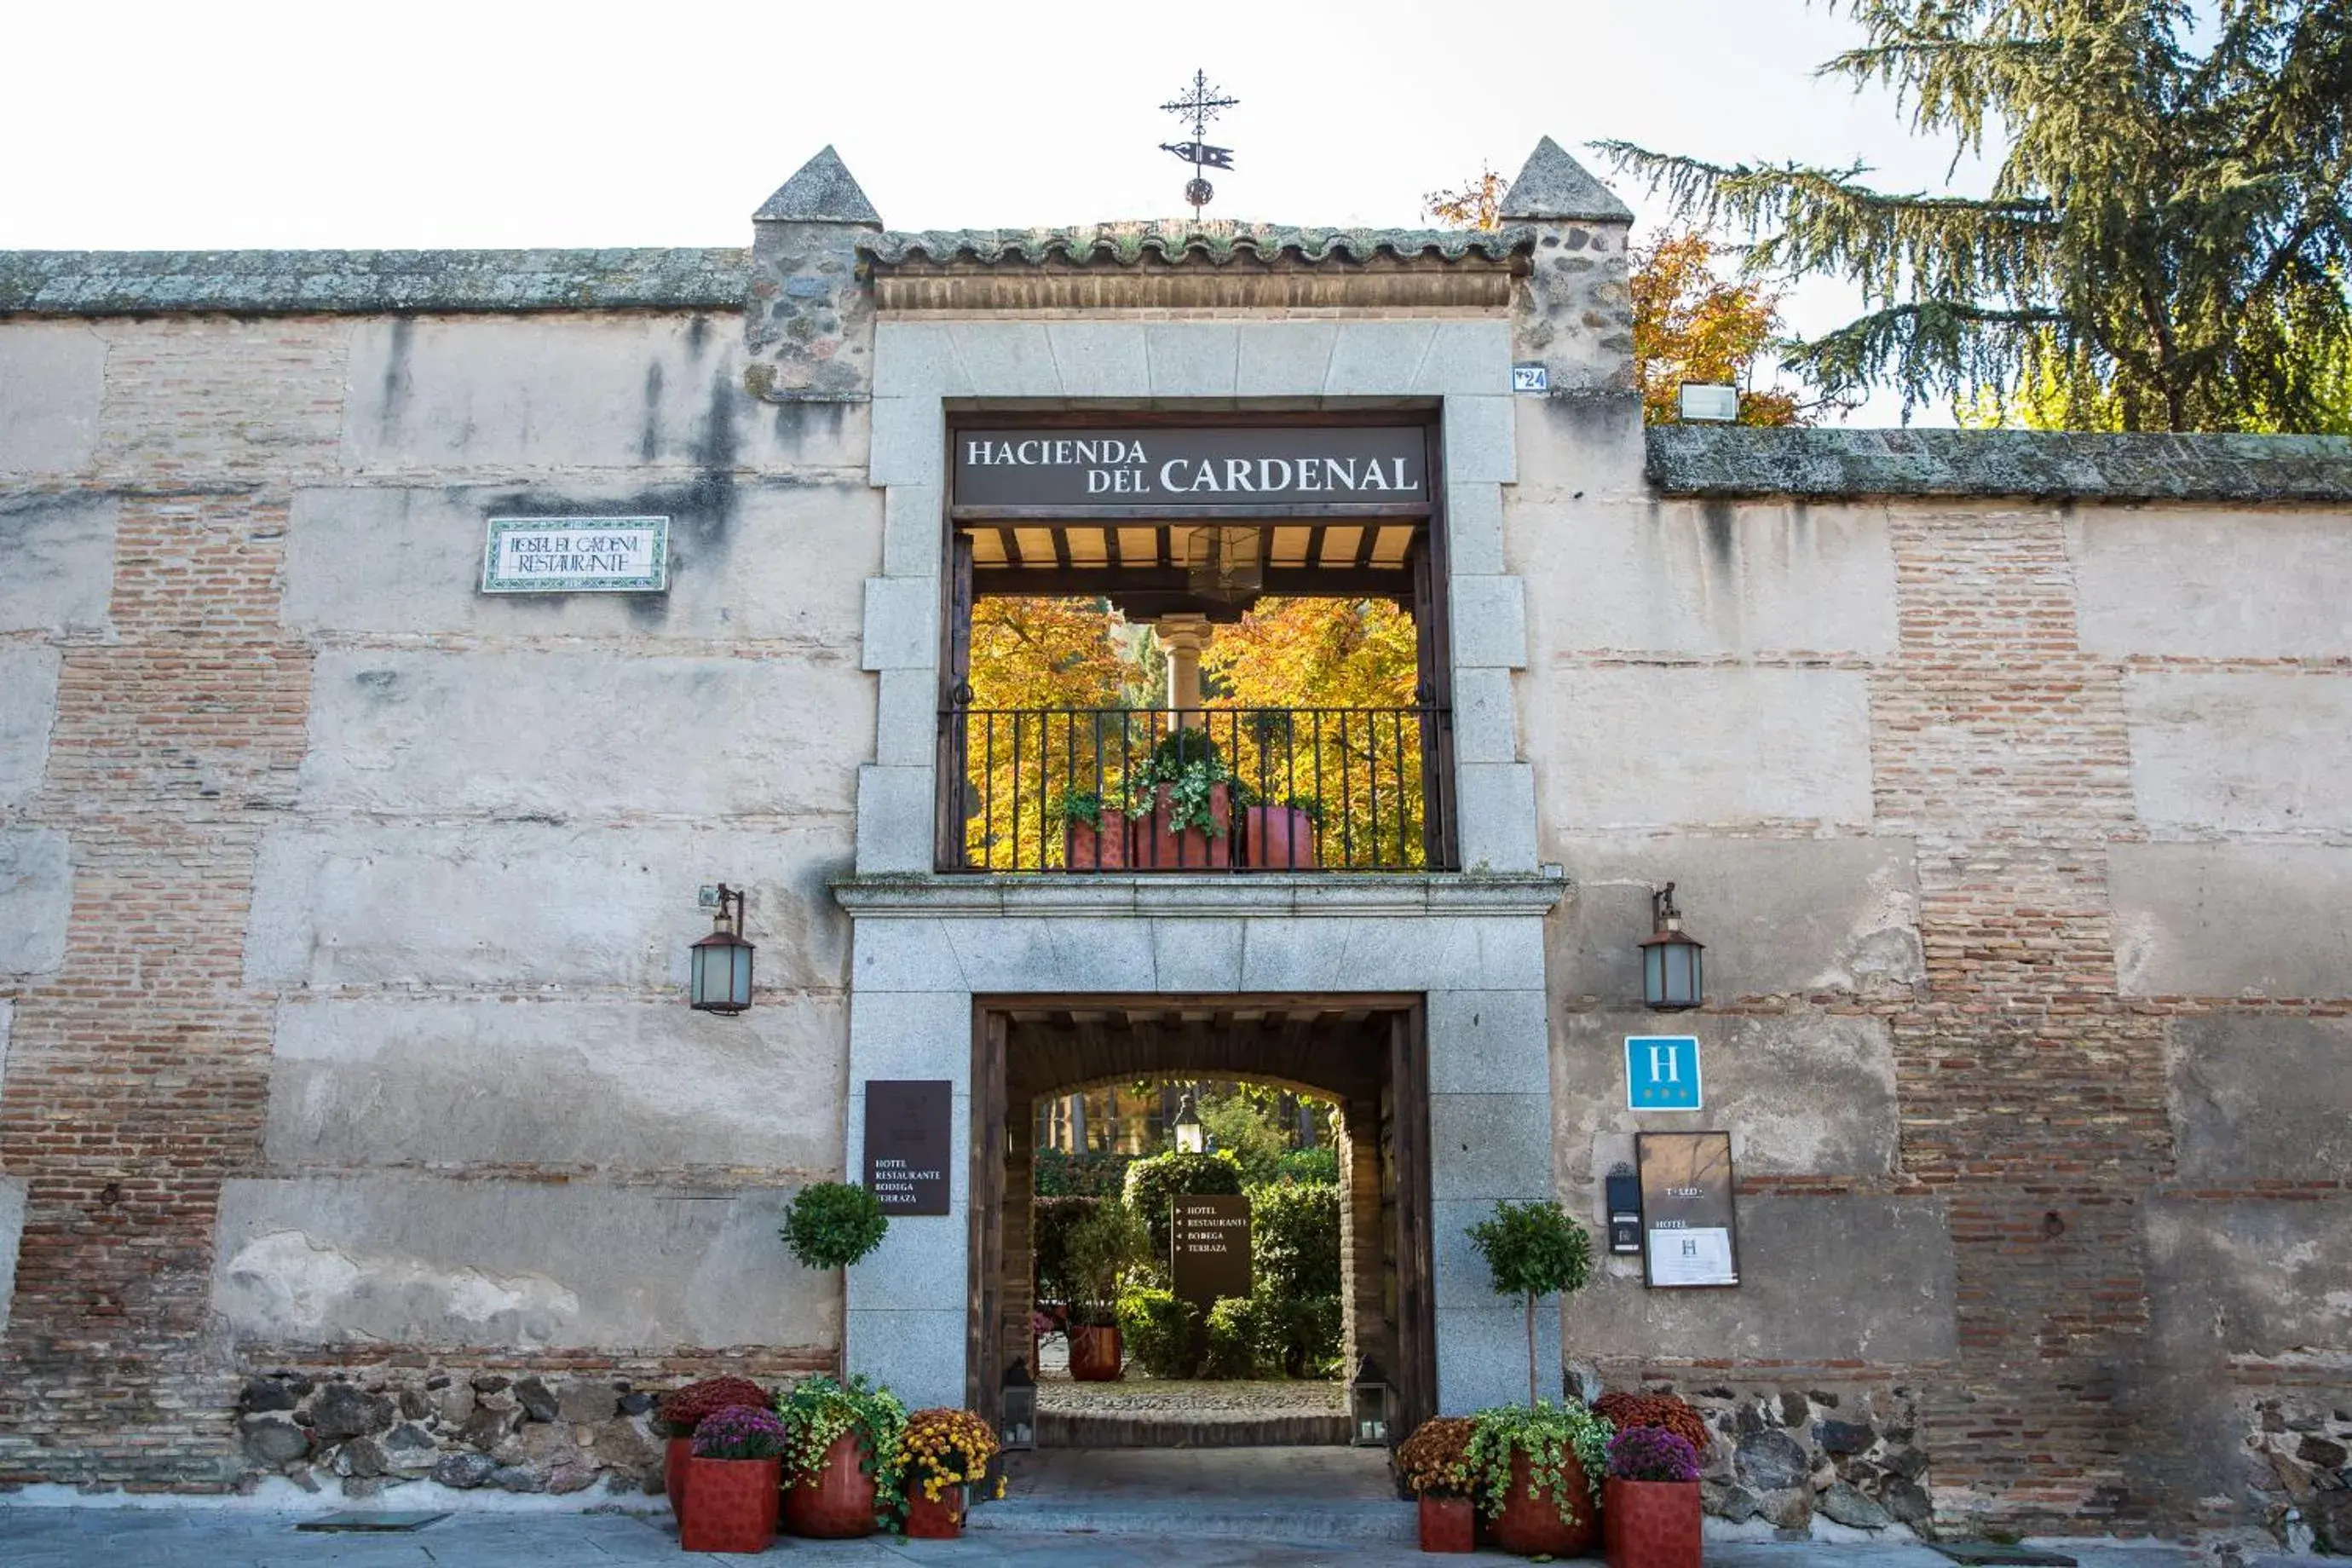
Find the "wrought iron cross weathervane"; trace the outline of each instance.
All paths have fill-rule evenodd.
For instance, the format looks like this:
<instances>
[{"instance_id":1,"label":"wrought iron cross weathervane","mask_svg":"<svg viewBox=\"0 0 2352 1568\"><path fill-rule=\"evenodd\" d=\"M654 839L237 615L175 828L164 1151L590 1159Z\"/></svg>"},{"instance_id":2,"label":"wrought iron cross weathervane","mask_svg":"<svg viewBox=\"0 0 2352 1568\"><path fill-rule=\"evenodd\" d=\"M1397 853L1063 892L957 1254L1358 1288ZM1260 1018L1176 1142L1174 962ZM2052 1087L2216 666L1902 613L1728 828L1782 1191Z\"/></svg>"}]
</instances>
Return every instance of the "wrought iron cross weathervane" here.
<instances>
[{"instance_id":1,"label":"wrought iron cross weathervane","mask_svg":"<svg viewBox=\"0 0 2352 1568\"><path fill-rule=\"evenodd\" d=\"M1194 79L1184 95L1161 106L1162 110L1191 122L1192 141L1160 145L1195 167L1196 174L1185 185L1184 199L1192 206L1197 222L1204 206L1213 198L1214 187L1197 172L1209 167L1232 169L1232 149L1209 145L1205 141L1206 127L1223 109L1237 105L1239 100L1221 94L1223 90L1207 82L1204 71L1196 69Z\"/></svg>"}]
</instances>

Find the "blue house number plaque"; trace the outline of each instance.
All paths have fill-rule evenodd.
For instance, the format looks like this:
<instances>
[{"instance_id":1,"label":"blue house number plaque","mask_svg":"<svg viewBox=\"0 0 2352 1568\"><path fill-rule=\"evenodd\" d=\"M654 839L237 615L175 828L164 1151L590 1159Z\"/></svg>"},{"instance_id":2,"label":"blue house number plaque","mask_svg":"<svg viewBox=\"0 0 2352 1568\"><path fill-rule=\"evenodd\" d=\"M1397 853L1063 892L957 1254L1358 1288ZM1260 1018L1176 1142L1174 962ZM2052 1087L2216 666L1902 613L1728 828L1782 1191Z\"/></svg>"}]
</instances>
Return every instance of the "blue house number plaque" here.
<instances>
[{"instance_id":1,"label":"blue house number plaque","mask_svg":"<svg viewBox=\"0 0 2352 1568\"><path fill-rule=\"evenodd\" d=\"M1625 1037L1628 1107L1634 1110L1696 1110L1703 1109L1699 1045L1696 1037Z\"/></svg>"}]
</instances>

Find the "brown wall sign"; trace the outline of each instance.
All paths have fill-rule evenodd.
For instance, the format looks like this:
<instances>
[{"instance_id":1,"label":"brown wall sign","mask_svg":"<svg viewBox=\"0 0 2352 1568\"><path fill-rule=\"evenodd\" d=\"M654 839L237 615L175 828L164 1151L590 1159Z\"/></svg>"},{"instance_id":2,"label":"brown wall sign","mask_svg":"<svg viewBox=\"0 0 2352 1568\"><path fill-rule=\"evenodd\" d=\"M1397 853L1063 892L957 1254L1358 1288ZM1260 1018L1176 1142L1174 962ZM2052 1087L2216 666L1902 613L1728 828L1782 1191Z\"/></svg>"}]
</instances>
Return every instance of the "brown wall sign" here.
<instances>
[{"instance_id":1,"label":"brown wall sign","mask_svg":"<svg viewBox=\"0 0 2352 1568\"><path fill-rule=\"evenodd\" d=\"M1146 426L1124 428L961 428L953 433L954 505L958 516L1147 509L1181 516L1208 508L1228 516L1235 508L1255 508L1276 516L1336 506L1424 506L1429 500L1426 427L1415 426Z\"/></svg>"},{"instance_id":2,"label":"brown wall sign","mask_svg":"<svg viewBox=\"0 0 2352 1568\"><path fill-rule=\"evenodd\" d=\"M866 1084L865 1143L866 1185L887 1215L939 1217L949 1215L952 1084L948 1080L867 1080Z\"/></svg>"},{"instance_id":3,"label":"brown wall sign","mask_svg":"<svg viewBox=\"0 0 2352 1568\"><path fill-rule=\"evenodd\" d=\"M1653 1288L1719 1287L1738 1284L1730 1135L1727 1131L1705 1132L1643 1132L1636 1137L1643 1230L1645 1282Z\"/></svg>"},{"instance_id":4,"label":"brown wall sign","mask_svg":"<svg viewBox=\"0 0 2352 1568\"><path fill-rule=\"evenodd\" d=\"M1249 1199L1239 1194L1177 1195L1171 1199L1171 1261L1172 1294L1205 1308L1221 1299L1250 1297L1253 1283Z\"/></svg>"}]
</instances>

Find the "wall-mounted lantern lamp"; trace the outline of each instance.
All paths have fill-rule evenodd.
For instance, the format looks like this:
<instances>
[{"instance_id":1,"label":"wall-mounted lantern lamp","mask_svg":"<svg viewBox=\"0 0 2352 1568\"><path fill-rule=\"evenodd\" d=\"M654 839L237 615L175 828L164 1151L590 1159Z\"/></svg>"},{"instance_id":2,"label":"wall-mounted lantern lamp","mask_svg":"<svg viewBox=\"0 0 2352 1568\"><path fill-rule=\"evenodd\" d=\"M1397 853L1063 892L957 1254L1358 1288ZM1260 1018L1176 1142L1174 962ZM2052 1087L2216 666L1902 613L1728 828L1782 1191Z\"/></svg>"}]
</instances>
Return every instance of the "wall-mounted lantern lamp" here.
<instances>
[{"instance_id":1,"label":"wall-mounted lantern lamp","mask_svg":"<svg viewBox=\"0 0 2352 1568\"><path fill-rule=\"evenodd\" d=\"M1031 1450L1035 1447L1037 1388L1025 1361L1016 1361L1009 1364L1001 1382L1000 1444L1004 1451Z\"/></svg>"},{"instance_id":2,"label":"wall-mounted lantern lamp","mask_svg":"<svg viewBox=\"0 0 2352 1568\"><path fill-rule=\"evenodd\" d=\"M1654 933L1642 942L1645 1005L1654 1010L1682 1010L1698 1007L1703 1004L1703 944L1683 931L1681 915L1674 901L1675 883L1671 882L1653 893Z\"/></svg>"},{"instance_id":3,"label":"wall-mounted lantern lamp","mask_svg":"<svg viewBox=\"0 0 2352 1568\"><path fill-rule=\"evenodd\" d=\"M713 931L692 945L690 954L689 1001L693 1009L726 1014L740 1013L751 1006L754 945L743 938L744 893L722 884L705 891L702 902L715 910Z\"/></svg>"},{"instance_id":4,"label":"wall-mounted lantern lamp","mask_svg":"<svg viewBox=\"0 0 2352 1568\"><path fill-rule=\"evenodd\" d=\"M1351 1443L1355 1446L1386 1446L1392 1418L1392 1391L1381 1367L1368 1355L1359 1357L1350 1384L1352 1426Z\"/></svg>"},{"instance_id":5,"label":"wall-mounted lantern lamp","mask_svg":"<svg viewBox=\"0 0 2352 1568\"><path fill-rule=\"evenodd\" d=\"M1194 1106L1191 1092L1182 1095L1172 1126L1176 1149L1179 1153L1196 1154L1203 1152L1205 1141L1203 1129Z\"/></svg>"}]
</instances>

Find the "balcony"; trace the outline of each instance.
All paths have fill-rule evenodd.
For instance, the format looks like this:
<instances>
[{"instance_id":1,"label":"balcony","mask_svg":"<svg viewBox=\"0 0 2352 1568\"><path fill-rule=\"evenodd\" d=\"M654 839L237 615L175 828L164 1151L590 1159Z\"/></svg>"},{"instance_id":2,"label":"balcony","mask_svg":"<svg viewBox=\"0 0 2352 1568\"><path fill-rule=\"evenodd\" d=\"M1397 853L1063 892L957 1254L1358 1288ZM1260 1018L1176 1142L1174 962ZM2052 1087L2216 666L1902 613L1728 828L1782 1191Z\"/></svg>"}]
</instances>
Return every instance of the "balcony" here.
<instances>
[{"instance_id":1,"label":"balcony","mask_svg":"<svg viewBox=\"0 0 2352 1568\"><path fill-rule=\"evenodd\" d=\"M941 803L938 867L942 872L1082 874L1353 872L1391 873L1452 869L1454 832L1447 790L1450 715L1438 705L1397 708L948 709L940 715Z\"/></svg>"}]
</instances>

